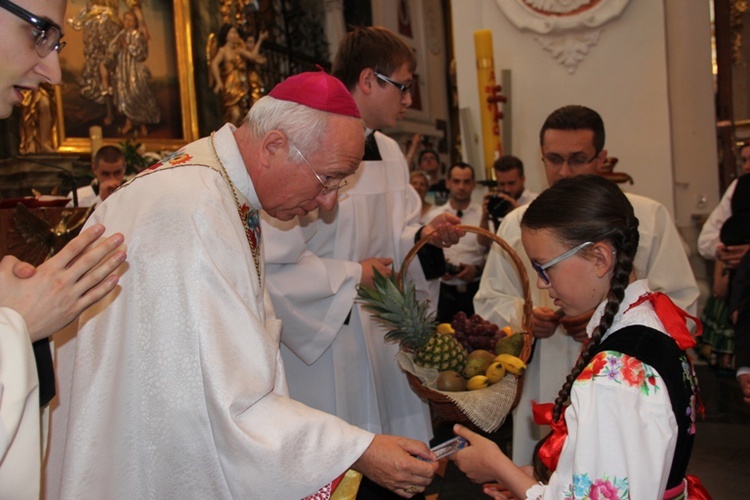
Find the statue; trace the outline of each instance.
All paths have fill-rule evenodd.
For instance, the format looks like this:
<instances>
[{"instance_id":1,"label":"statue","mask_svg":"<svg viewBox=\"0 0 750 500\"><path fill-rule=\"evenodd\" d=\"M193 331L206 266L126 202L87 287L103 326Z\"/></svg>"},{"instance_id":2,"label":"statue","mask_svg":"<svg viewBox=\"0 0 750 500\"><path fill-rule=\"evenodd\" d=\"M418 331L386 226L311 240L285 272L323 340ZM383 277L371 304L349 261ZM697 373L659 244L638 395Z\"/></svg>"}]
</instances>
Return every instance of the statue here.
<instances>
[{"instance_id":1,"label":"statue","mask_svg":"<svg viewBox=\"0 0 750 500\"><path fill-rule=\"evenodd\" d=\"M122 21L119 16L119 10L120 0L91 0L74 17L67 20L72 29L83 32L84 54L85 64L78 81L83 97L99 104L106 105L109 97L112 93L112 89L102 81L103 67L108 69L111 74L114 63L108 52L110 41L114 39L123 27ZM138 21L139 28L148 42L149 37L147 26L141 8L141 0L125 0L126 4L134 13ZM112 117L108 108L108 117L111 122Z\"/></svg>"},{"instance_id":2,"label":"statue","mask_svg":"<svg viewBox=\"0 0 750 500\"><path fill-rule=\"evenodd\" d=\"M248 73L249 77L251 100L251 106L266 94L265 86L259 71L257 69L257 65L264 65L266 62L266 57L258 52L263 41L269 37L267 31L262 31L257 41L254 35L249 35L246 40L246 47L249 52L258 54L255 58L253 62L249 64L249 69Z\"/></svg>"},{"instance_id":3,"label":"statue","mask_svg":"<svg viewBox=\"0 0 750 500\"><path fill-rule=\"evenodd\" d=\"M265 64L265 58L260 55L261 44L268 36L267 31L262 31L256 40L249 42L252 48L248 51L248 44L243 39L240 30L233 25L223 24L217 38L213 33L209 37L207 51L210 68L209 77L209 84L215 92L220 95L222 108L225 120L238 126L249 110L251 106L262 94L262 83L258 74L253 68L254 64Z\"/></svg>"},{"instance_id":4,"label":"statue","mask_svg":"<svg viewBox=\"0 0 750 500\"><path fill-rule=\"evenodd\" d=\"M119 132L123 135L127 135L135 126L139 127L139 132L142 137L148 134L147 124L158 124L161 119L161 113L155 98L149 86L150 72L144 63L148 56L148 44L146 36L139 28L138 19L133 11L127 11L122 15L123 27L109 44L108 49L108 57L114 62L114 87L110 84L110 73L106 65L102 64L102 81L106 83L108 88L115 88L109 95L114 99L116 110L125 117L125 122Z\"/></svg>"},{"instance_id":5,"label":"statue","mask_svg":"<svg viewBox=\"0 0 750 500\"><path fill-rule=\"evenodd\" d=\"M38 153L50 153L55 151L55 147L57 126L55 118L57 110L53 84L42 83L37 90L26 92L21 105L21 119L19 128L20 136L19 152L23 154Z\"/></svg>"}]
</instances>

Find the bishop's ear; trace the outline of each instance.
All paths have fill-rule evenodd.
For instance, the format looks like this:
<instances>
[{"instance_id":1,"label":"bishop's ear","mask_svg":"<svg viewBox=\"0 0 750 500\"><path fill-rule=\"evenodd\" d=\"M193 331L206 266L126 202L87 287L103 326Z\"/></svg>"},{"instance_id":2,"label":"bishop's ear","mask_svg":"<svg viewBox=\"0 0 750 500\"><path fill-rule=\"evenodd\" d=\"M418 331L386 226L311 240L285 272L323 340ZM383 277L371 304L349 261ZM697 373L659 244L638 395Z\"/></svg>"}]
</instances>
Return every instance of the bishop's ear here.
<instances>
[{"instance_id":1,"label":"bishop's ear","mask_svg":"<svg viewBox=\"0 0 750 500\"><path fill-rule=\"evenodd\" d=\"M287 155L286 147L290 144L286 136L283 132L276 130L270 130L263 138L261 142L261 158L265 164L269 163L279 155ZM283 156L283 160L287 156Z\"/></svg>"}]
</instances>

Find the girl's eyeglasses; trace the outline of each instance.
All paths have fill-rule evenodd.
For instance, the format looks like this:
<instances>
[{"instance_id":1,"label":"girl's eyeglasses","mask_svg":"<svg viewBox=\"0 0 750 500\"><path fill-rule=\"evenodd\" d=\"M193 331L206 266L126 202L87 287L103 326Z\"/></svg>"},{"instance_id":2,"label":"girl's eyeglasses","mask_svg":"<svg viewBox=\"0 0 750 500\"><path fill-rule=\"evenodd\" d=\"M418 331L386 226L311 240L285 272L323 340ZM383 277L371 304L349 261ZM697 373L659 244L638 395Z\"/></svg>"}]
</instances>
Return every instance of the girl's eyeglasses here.
<instances>
[{"instance_id":1,"label":"girl's eyeglasses","mask_svg":"<svg viewBox=\"0 0 750 500\"><path fill-rule=\"evenodd\" d=\"M589 241L581 244L565 252L557 257L542 265L540 265L532 261L531 263L532 267L537 273L540 278L549 286L551 282L545 271L552 266L574 255L582 249L594 243Z\"/></svg>"}]
</instances>

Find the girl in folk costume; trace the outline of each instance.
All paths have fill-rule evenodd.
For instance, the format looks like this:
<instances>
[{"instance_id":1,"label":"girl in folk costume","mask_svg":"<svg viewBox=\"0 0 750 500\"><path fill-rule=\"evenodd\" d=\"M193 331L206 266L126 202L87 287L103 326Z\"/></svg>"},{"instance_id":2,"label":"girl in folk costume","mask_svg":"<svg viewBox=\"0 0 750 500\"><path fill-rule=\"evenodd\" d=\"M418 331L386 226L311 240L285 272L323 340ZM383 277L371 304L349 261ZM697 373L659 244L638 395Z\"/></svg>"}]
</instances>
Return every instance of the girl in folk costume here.
<instances>
[{"instance_id":1,"label":"girl in folk costume","mask_svg":"<svg viewBox=\"0 0 750 500\"><path fill-rule=\"evenodd\" d=\"M694 437L696 409L700 410L697 382L685 350L695 345L686 324L687 318L698 321L674 305L665 294L650 292L647 280L637 280L633 264L639 242L638 221L628 200L615 184L599 176L586 175L563 179L545 191L530 205L521 222L523 245L538 275L537 286L546 290L564 314L572 316L595 310L587 329L589 339L554 403L534 406L535 423L552 425L552 432L538 445L534 468L517 466L492 442L457 424L454 432L470 441L470 446L451 457L473 482L500 482L485 486L485 493L494 498L510 497L536 499L616 498L657 499L710 498L696 477L685 477Z\"/></svg>"}]
</instances>

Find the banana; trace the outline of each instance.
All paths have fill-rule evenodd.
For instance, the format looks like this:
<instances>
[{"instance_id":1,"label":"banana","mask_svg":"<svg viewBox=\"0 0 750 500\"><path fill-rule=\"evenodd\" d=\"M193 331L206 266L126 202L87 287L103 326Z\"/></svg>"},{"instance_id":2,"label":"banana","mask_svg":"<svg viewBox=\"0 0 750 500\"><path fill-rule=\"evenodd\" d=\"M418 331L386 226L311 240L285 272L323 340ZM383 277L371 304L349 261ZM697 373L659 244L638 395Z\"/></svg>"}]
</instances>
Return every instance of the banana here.
<instances>
[{"instance_id":1,"label":"banana","mask_svg":"<svg viewBox=\"0 0 750 500\"><path fill-rule=\"evenodd\" d=\"M470 391L473 390L477 390L485 388L489 386L489 381L487 377L483 375L476 375L468 380L466 384L466 389Z\"/></svg>"},{"instance_id":2,"label":"banana","mask_svg":"<svg viewBox=\"0 0 750 500\"><path fill-rule=\"evenodd\" d=\"M454 334L455 330L454 329L450 323L440 323L436 328L436 332L439 334Z\"/></svg>"},{"instance_id":3,"label":"banana","mask_svg":"<svg viewBox=\"0 0 750 500\"><path fill-rule=\"evenodd\" d=\"M510 373L514 375L519 375L523 374L526 369L526 365L524 361L517 357L509 354L500 354L494 358L494 362L498 362L502 364L506 369Z\"/></svg>"},{"instance_id":4,"label":"banana","mask_svg":"<svg viewBox=\"0 0 750 500\"><path fill-rule=\"evenodd\" d=\"M506 373L506 369L504 365L500 362L495 362L487 368L485 375L488 379L491 385L492 384L496 383L503 379Z\"/></svg>"}]
</instances>

